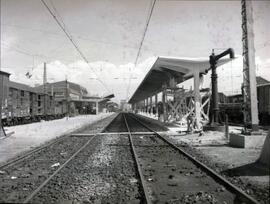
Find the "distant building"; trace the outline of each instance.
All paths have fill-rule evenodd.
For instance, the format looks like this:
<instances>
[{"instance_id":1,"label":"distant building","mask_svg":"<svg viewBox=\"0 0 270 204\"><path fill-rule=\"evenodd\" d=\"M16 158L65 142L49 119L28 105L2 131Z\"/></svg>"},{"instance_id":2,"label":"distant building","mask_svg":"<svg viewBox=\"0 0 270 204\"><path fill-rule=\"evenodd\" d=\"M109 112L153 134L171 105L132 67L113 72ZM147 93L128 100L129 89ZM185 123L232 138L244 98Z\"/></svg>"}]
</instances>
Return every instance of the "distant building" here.
<instances>
[{"instance_id":1,"label":"distant building","mask_svg":"<svg viewBox=\"0 0 270 204\"><path fill-rule=\"evenodd\" d=\"M123 111L129 111L131 109L131 105L129 104L128 104L127 100L121 100L120 103L120 109Z\"/></svg>"},{"instance_id":2,"label":"distant building","mask_svg":"<svg viewBox=\"0 0 270 204\"><path fill-rule=\"evenodd\" d=\"M118 104L114 102L110 101L108 101L106 105L107 107L108 112L114 112L118 111Z\"/></svg>"},{"instance_id":3,"label":"distant building","mask_svg":"<svg viewBox=\"0 0 270 204\"><path fill-rule=\"evenodd\" d=\"M58 81L60 82L51 83L47 83L45 87L48 94L56 96L55 97L56 101L71 100L76 99L74 100L79 100L81 99L88 94L87 89L83 87L78 84L72 82L66 81ZM42 85L35 87L35 89L42 92L43 90L44 92L44 86Z\"/></svg>"},{"instance_id":4,"label":"distant building","mask_svg":"<svg viewBox=\"0 0 270 204\"><path fill-rule=\"evenodd\" d=\"M35 87L36 90L41 91L46 91L49 95L53 95L55 99L56 103L56 112L60 112L62 111L67 112L71 115L84 114L95 114L96 112L96 104L99 99L100 101L100 97L98 97L88 96L88 94L87 89L83 87L78 84L71 82L64 80L66 81L62 81L51 83L47 83L45 87L42 85Z\"/></svg>"}]
</instances>

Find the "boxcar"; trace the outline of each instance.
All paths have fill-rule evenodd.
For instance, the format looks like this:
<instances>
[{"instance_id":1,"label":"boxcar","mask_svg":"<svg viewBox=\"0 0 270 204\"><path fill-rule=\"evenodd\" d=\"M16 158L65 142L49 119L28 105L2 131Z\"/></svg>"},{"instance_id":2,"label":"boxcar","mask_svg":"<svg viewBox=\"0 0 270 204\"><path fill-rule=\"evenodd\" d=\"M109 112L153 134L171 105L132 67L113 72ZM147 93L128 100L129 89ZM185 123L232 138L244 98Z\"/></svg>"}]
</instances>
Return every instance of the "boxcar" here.
<instances>
[{"instance_id":1,"label":"boxcar","mask_svg":"<svg viewBox=\"0 0 270 204\"><path fill-rule=\"evenodd\" d=\"M9 89L7 97L7 102L3 108L3 114L5 115L4 119L4 123L8 124L8 125L12 124L16 124L25 123L31 120L30 109L30 94L32 91L30 87L26 85L14 82L9 81L9 86L8 84Z\"/></svg>"},{"instance_id":2,"label":"boxcar","mask_svg":"<svg viewBox=\"0 0 270 204\"><path fill-rule=\"evenodd\" d=\"M265 84L257 86L258 105L259 119L261 124L264 125L270 124L270 83L267 84Z\"/></svg>"},{"instance_id":3,"label":"boxcar","mask_svg":"<svg viewBox=\"0 0 270 204\"><path fill-rule=\"evenodd\" d=\"M53 96L47 94L41 93L37 91L33 88L24 84L8 81L8 92L5 97L3 107L2 120L4 125L12 125L23 124L31 122L40 121L41 119L46 120L52 119L56 118L55 109L55 100Z\"/></svg>"}]
</instances>

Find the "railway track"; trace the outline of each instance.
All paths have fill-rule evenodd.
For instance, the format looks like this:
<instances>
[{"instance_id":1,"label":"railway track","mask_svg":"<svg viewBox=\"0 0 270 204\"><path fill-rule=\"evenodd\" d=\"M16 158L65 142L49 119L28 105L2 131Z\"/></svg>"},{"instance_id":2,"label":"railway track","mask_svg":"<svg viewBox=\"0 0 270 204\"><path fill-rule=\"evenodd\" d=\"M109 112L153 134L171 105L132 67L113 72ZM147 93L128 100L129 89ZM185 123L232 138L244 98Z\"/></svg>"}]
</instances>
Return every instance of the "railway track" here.
<instances>
[{"instance_id":1,"label":"railway track","mask_svg":"<svg viewBox=\"0 0 270 204\"><path fill-rule=\"evenodd\" d=\"M75 134L65 140L56 141L50 145L9 164L2 167L4 174L0 174L0 202L38 203L67 202L73 201L77 202L98 203L189 203L197 202L202 203L258 203L257 201L230 183L225 179L167 140L155 131L159 129L151 127L141 119L132 114L121 113L109 123L100 132ZM52 146L60 148L50 154L43 154L45 150L49 153ZM66 145L64 141L70 141L70 145ZM55 162L60 163L52 167Z\"/></svg>"},{"instance_id":2,"label":"railway track","mask_svg":"<svg viewBox=\"0 0 270 204\"><path fill-rule=\"evenodd\" d=\"M137 167L144 192L145 203L154 203L158 202L163 203L190 203L194 202L207 203L259 203L256 200L248 195L240 189L187 153L163 137L154 130L149 127L133 114L124 114L124 122L125 122ZM137 130L139 126L145 131L147 130L153 134L144 134L138 135ZM134 136L133 132L137 132Z\"/></svg>"},{"instance_id":3,"label":"railway track","mask_svg":"<svg viewBox=\"0 0 270 204\"><path fill-rule=\"evenodd\" d=\"M97 136L95 135L86 141L86 143L82 146L73 154L60 166L55 170L53 174L52 174L44 181L29 195L23 200L23 203L27 203L31 201L41 190L44 186L48 183L64 168L70 163L72 159L73 159L82 151L89 145L89 143Z\"/></svg>"},{"instance_id":4,"label":"railway track","mask_svg":"<svg viewBox=\"0 0 270 204\"><path fill-rule=\"evenodd\" d=\"M31 202L37 203L52 202L68 202L71 200L79 202L96 203L104 202L108 203L141 203L142 198L140 186L137 180L138 176L134 167L134 163L132 159L131 151L129 147L129 143L125 134L113 134L102 132L104 133L90 134L76 134L72 137L79 138L90 138L84 146L80 149L56 171L48 178L30 195L24 200L24 203ZM121 117L120 114L114 121ZM109 124L103 129L105 130L110 124ZM66 195L70 192L71 195ZM74 196L72 194L76 192Z\"/></svg>"},{"instance_id":5,"label":"railway track","mask_svg":"<svg viewBox=\"0 0 270 204\"><path fill-rule=\"evenodd\" d=\"M5 163L0 166L0 202L17 202L21 203L30 201L35 195L38 192L63 168L79 153L94 139L95 135L92 135L91 138L79 137L69 137L72 135L66 135L54 140L53 141L39 147ZM91 125L95 130L93 131L99 130L99 122ZM78 131L83 131L83 129L87 129L87 127L82 128Z\"/></svg>"}]
</instances>

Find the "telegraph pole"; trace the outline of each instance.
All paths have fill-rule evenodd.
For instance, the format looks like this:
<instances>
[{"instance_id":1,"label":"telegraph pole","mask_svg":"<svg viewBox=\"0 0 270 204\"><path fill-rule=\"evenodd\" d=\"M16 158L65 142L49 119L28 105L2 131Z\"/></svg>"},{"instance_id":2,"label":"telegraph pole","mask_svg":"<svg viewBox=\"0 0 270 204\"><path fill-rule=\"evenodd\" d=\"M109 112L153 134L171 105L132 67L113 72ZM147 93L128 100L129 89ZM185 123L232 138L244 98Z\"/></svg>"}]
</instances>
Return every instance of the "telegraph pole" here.
<instances>
[{"instance_id":1,"label":"telegraph pole","mask_svg":"<svg viewBox=\"0 0 270 204\"><path fill-rule=\"evenodd\" d=\"M66 101L67 115L67 120L69 116L69 103L68 98L69 100L68 89L69 89L68 85L67 74L66 77Z\"/></svg>"},{"instance_id":2,"label":"telegraph pole","mask_svg":"<svg viewBox=\"0 0 270 204\"><path fill-rule=\"evenodd\" d=\"M243 106L244 116L245 129L246 131L247 125L251 125L252 131L258 131L258 122L259 124L258 115L257 90L255 63L255 58L254 37L253 26L252 1L248 0L241 0L242 10L242 30L243 60L243 86L244 108Z\"/></svg>"},{"instance_id":3,"label":"telegraph pole","mask_svg":"<svg viewBox=\"0 0 270 204\"><path fill-rule=\"evenodd\" d=\"M46 117L47 113L47 103L46 99L47 89L47 75L46 62L44 62L43 79L43 85L44 101L44 114Z\"/></svg>"}]
</instances>

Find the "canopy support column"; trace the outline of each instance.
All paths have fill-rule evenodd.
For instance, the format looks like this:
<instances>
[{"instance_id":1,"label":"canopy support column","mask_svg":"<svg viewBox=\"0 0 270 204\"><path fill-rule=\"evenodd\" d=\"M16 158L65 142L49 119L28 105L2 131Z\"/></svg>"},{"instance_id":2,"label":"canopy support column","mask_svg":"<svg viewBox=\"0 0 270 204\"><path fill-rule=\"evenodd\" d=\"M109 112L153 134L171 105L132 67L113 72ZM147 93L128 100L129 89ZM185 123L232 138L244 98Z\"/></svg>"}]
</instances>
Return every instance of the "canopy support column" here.
<instances>
[{"instance_id":1,"label":"canopy support column","mask_svg":"<svg viewBox=\"0 0 270 204\"><path fill-rule=\"evenodd\" d=\"M155 94L155 109L156 113L155 111L155 116L158 116L158 100L157 102L158 98L158 96L159 95Z\"/></svg>"},{"instance_id":2,"label":"canopy support column","mask_svg":"<svg viewBox=\"0 0 270 204\"><path fill-rule=\"evenodd\" d=\"M98 101L96 101L96 115L98 115L99 109L98 105Z\"/></svg>"},{"instance_id":3,"label":"canopy support column","mask_svg":"<svg viewBox=\"0 0 270 204\"><path fill-rule=\"evenodd\" d=\"M150 98L150 114L151 116L153 112L152 109L153 111L152 106L153 108L152 99L152 95Z\"/></svg>"},{"instance_id":4,"label":"canopy support column","mask_svg":"<svg viewBox=\"0 0 270 204\"><path fill-rule=\"evenodd\" d=\"M194 74L194 92L195 108L195 120L196 128L199 130L201 130L201 100L199 87L200 83L200 79L199 74L200 74L198 70L195 70L193 76Z\"/></svg>"},{"instance_id":5,"label":"canopy support column","mask_svg":"<svg viewBox=\"0 0 270 204\"><path fill-rule=\"evenodd\" d=\"M166 94L166 92L167 88L166 90L166 85L165 85L163 90L162 93L162 98L163 112L163 122L166 122L167 120L167 110L166 97L167 92Z\"/></svg>"},{"instance_id":6,"label":"canopy support column","mask_svg":"<svg viewBox=\"0 0 270 204\"><path fill-rule=\"evenodd\" d=\"M148 96L146 99L146 112L148 115L148 105L149 107L148 100Z\"/></svg>"}]
</instances>

